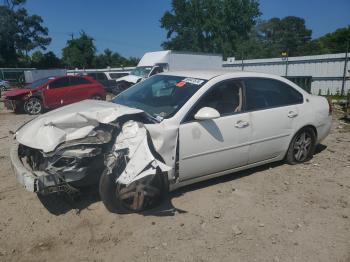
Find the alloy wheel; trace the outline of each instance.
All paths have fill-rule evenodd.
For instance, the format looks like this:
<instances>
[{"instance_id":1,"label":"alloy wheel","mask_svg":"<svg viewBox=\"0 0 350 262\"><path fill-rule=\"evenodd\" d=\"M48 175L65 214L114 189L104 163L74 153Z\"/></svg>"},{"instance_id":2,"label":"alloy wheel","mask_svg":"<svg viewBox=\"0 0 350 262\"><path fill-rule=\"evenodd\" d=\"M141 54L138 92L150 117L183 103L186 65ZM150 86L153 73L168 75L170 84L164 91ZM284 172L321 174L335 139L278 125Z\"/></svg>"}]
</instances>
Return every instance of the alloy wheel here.
<instances>
[{"instance_id":1,"label":"alloy wheel","mask_svg":"<svg viewBox=\"0 0 350 262\"><path fill-rule=\"evenodd\" d=\"M308 156L312 145L312 137L307 132L303 132L299 134L295 141L293 149L293 154L296 160L300 162L304 161Z\"/></svg>"},{"instance_id":2,"label":"alloy wheel","mask_svg":"<svg viewBox=\"0 0 350 262\"><path fill-rule=\"evenodd\" d=\"M25 104L25 111L30 114L35 115L40 113L42 108L41 101L38 99L29 99Z\"/></svg>"}]
</instances>

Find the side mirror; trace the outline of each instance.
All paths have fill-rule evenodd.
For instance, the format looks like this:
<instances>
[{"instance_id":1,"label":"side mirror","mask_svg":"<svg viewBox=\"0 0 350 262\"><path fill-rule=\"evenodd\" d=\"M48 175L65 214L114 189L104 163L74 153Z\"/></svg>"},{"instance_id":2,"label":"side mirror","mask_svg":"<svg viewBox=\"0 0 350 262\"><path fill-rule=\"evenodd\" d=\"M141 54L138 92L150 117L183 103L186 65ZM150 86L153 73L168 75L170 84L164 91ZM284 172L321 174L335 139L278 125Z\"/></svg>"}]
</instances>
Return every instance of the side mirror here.
<instances>
[{"instance_id":1,"label":"side mirror","mask_svg":"<svg viewBox=\"0 0 350 262\"><path fill-rule=\"evenodd\" d=\"M220 113L215 109L210 107L203 107L195 114L194 118L197 120L206 120L215 119L220 117Z\"/></svg>"}]
</instances>

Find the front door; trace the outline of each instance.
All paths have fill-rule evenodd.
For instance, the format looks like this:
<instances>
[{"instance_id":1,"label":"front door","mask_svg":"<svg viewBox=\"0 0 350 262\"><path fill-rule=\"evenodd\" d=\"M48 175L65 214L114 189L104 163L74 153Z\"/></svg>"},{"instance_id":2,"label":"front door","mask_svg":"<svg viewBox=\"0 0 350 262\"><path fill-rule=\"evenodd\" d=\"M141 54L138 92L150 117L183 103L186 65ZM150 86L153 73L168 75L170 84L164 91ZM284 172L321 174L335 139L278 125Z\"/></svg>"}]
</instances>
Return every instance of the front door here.
<instances>
[{"instance_id":1,"label":"front door","mask_svg":"<svg viewBox=\"0 0 350 262\"><path fill-rule=\"evenodd\" d=\"M239 81L229 80L220 83L212 87L207 93L202 96L180 126L179 133L179 162L180 180L182 181L218 172L227 170L248 164L249 144L251 133L250 117L248 113L242 112L243 108L243 84ZM210 107L216 109L220 114L219 118L211 120L198 120L194 119L194 115L203 107Z\"/></svg>"},{"instance_id":2,"label":"front door","mask_svg":"<svg viewBox=\"0 0 350 262\"><path fill-rule=\"evenodd\" d=\"M68 96L69 90L69 82L67 77L63 77L50 82L48 86L44 87L43 91L44 97L44 102L47 108L54 108L67 104L69 99L68 100L69 94Z\"/></svg>"}]
</instances>

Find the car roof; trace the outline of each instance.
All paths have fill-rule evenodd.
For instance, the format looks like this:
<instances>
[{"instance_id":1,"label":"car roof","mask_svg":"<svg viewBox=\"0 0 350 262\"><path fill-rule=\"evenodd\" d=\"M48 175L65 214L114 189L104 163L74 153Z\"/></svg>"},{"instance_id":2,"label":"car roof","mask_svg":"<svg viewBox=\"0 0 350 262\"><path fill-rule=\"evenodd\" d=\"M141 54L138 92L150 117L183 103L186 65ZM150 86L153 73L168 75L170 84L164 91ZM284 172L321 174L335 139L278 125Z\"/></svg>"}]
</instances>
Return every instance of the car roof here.
<instances>
[{"instance_id":1,"label":"car roof","mask_svg":"<svg viewBox=\"0 0 350 262\"><path fill-rule=\"evenodd\" d=\"M164 75L169 75L186 77L197 78L207 80L209 80L215 77L225 75L225 76L234 78L235 77L239 78L240 77L253 77L274 78L282 78L276 75L263 73L253 72L243 71L221 70L187 70L185 71L173 71L160 73Z\"/></svg>"}]
</instances>

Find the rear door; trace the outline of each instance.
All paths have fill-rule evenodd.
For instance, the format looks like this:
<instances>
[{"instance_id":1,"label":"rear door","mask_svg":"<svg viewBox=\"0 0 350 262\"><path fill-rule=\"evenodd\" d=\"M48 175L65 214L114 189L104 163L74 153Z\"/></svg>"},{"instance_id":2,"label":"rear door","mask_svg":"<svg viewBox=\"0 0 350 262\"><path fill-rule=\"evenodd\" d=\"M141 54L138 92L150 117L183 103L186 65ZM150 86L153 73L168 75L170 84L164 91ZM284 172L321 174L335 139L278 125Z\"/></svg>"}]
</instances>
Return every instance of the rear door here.
<instances>
[{"instance_id":1,"label":"rear door","mask_svg":"<svg viewBox=\"0 0 350 262\"><path fill-rule=\"evenodd\" d=\"M69 94L68 96L69 88L69 82L68 77L61 77L49 83L48 85L43 87L44 101L45 105L50 108L55 108L69 103Z\"/></svg>"},{"instance_id":2,"label":"rear door","mask_svg":"<svg viewBox=\"0 0 350 262\"><path fill-rule=\"evenodd\" d=\"M250 112L252 132L250 153L249 156L249 163L254 163L279 157L286 152L292 135L294 134L294 127L298 117L299 111L299 105L303 103L303 96L293 88L287 84L277 80L265 78L251 78L244 80L246 93L246 111Z\"/></svg>"},{"instance_id":3,"label":"rear door","mask_svg":"<svg viewBox=\"0 0 350 262\"><path fill-rule=\"evenodd\" d=\"M69 93L68 103L72 103L80 101L91 98L92 95L90 91L90 88L92 84L90 81L82 77L69 77L70 86L68 91Z\"/></svg>"}]
</instances>

